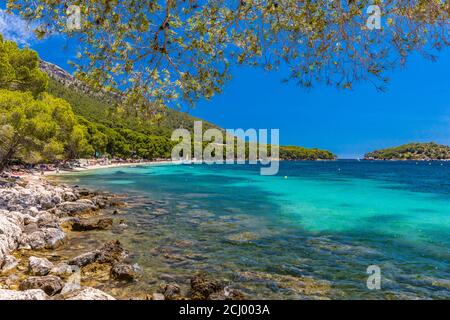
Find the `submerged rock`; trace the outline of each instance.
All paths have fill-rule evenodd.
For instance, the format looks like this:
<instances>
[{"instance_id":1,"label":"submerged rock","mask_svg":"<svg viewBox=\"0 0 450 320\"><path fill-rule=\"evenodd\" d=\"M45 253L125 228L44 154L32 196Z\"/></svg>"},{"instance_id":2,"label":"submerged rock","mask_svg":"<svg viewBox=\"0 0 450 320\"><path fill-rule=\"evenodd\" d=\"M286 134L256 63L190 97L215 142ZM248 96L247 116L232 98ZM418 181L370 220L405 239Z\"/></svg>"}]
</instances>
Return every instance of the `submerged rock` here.
<instances>
[{"instance_id":1,"label":"submerged rock","mask_svg":"<svg viewBox=\"0 0 450 320\"><path fill-rule=\"evenodd\" d=\"M29 262L28 269L30 274L36 276L43 276L47 275L54 266L50 261L44 258L40 258L34 257L33 256L29 258Z\"/></svg>"},{"instance_id":2,"label":"submerged rock","mask_svg":"<svg viewBox=\"0 0 450 320\"><path fill-rule=\"evenodd\" d=\"M167 274L158 274L158 279L162 280L166 282L176 282L177 278L173 275Z\"/></svg>"},{"instance_id":3,"label":"submerged rock","mask_svg":"<svg viewBox=\"0 0 450 320\"><path fill-rule=\"evenodd\" d=\"M62 194L62 199L66 202L72 202L78 200L78 198L74 193L70 191L67 191Z\"/></svg>"},{"instance_id":4,"label":"submerged rock","mask_svg":"<svg viewBox=\"0 0 450 320\"><path fill-rule=\"evenodd\" d=\"M92 263L97 262L101 264L106 263L112 264L123 261L128 255L127 251L123 249L119 241L117 240L108 242L103 246L96 250L83 254L72 259L67 263L70 265L75 265L79 267L83 267Z\"/></svg>"},{"instance_id":5,"label":"submerged rock","mask_svg":"<svg viewBox=\"0 0 450 320\"><path fill-rule=\"evenodd\" d=\"M73 224L76 223L80 223L81 221L82 220L78 217L61 217L59 221L61 227L65 229L71 229Z\"/></svg>"},{"instance_id":6,"label":"submerged rock","mask_svg":"<svg viewBox=\"0 0 450 320\"><path fill-rule=\"evenodd\" d=\"M20 290L37 289L41 289L47 294L51 296L56 294L60 292L64 286L63 281L59 277L53 276L43 276L41 277L37 276L33 276L23 281L20 285Z\"/></svg>"},{"instance_id":7,"label":"submerged rock","mask_svg":"<svg viewBox=\"0 0 450 320\"><path fill-rule=\"evenodd\" d=\"M123 201L119 199L115 198L111 198L110 200L109 198L109 206L112 207L122 207L126 206L126 203Z\"/></svg>"},{"instance_id":8,"label":"submerged rock","mask_svg":"<svg viewBox=\"0 0 450 320\"><path fill-rule=\"evenodd\" d=\"M34 289L23 291L8 290L0 289L0 300L47 300L49 297L43 290L39 289Z\"/></svg>"},{"instance_id":9,"label":"submerged rock","mask_svg":"<svg viewBox=\"0 0 450 320\"><path fill-rule=\"evenodd\" d=\"M125 221L126 220L121 219L119 222L119 225L118 226L123 229L128 227L128 226Z\"/></svg>"},{"instance_id":10,"label":"submerged rock","mask_svg":"<svg viewBox=\"0 0 450 320\"><path fill-rule=\"evenodd\" d=\"M246 298L244 294L240 291L236 289L225 287L224 289L217 292L213 293L209 296L209 300L245 300Z\"/></svg>"},{"instance_id":11,"label":"submerged rock","mask_svg":"<svg viewBox=\"0 0 450 320\"><path fill-rule=\"evenodd\" d=\"M96 210L97 208L94 203L90 200L86 199L81 199L74 202L64 202L59 205L58 208L62 213L71 216L79 215L82 214L89 213Z\"/></svg>"},{"instance_id":12,"label":"submerged rock","mask_svg":"<svg viewBox=\"0 0 450 320\"><path fill-rule=\"evenodd\" d=\"M18 286L20 282L20 277L15 273L11 273L7 278L2 281L4 284L3 288L5 289L16 290L18 289Z\"/></svg>"},{"instance_id":13,"label":"submerged rock","mask_svg":"<svg viewBox=\"0 0 450 320\"><path fill-rule=\"evenodd\" d=\"M334 254L345 255L360 255L364 256L371 255L375 256L376 255L382 255L380 252L372 248L333 241L333 240L326 237L318 237L307 240L307 244L318 251L324 251L333 252Z\"/></svg>"},{"instance_id":14,"label":"submerged rock","mask_svg":"<svg viewBox=\"0 0 450 320\"><path fill-rule=\"evenodd\" d=\"M109 201L109 197L104 195L98 195L100 196L95 196L92 200L98 207L98 208L102 209L106 208Z\"/></svg>"},{"instance_id":15,"label":"submerged rock","mask_svg":"<svg viewBox=\"0 0 450 320\"><path fill-rule=\"evenodd\" d=\"M108 242L102 247L98 250L99 252L99 256L97 260L97 262L102 263L113 263L123 261L128 255L128 251L126 251L118 240L114 240L116 241L112 241Z\"/></svg>"},{"instance_id":16,"label":"submerged rock","mask_svg":"<svg viewBox=\"0 0 450 320\"><path fill-rule=\"evenodd\" d=\"M76 271L77 267L69 265L65 263L61 263L51 269L50 272L51 274L63 277L66 277L71 275Z\"/></svg>"},{"instance_id":17,"label":"submerged rock","mask_svg":"<svg viewBox=\"0 0 450 320\"><path fill-rule=\"evenodd\" d=\"M126 281L130 282L137 278L140 270L138 266L121 263L116 263L118 264L114 264L112 268L111 267L110 275L112 279L122 281Z\"/></svg>"},{"instance_id":18,"label":"submerged rock","mask_svg":"<svg viewBox=\"0 0 450 320\"><path fill-rule=\"evenodd\" d=\"M83 267L89 264L94 263L97 259L99 255L99 252L97 251L93 251L78 256L72 259L67 263L70 265L74 265L79 267Z\"/></svg>"},{"instance_id":19,"label":"submerged rock","mask_svg":"<svg viewBox=\"0 0 450 320\"><path fill-rule=\"evenodd\" d=\"M77 267L73 267L72 271L74 272L68 278L66 283L61 291L60 295L64 295L81 289L81 272L78 271L80 271ZM68 267L72 268L72 265Z\"/></svg>"},{"instance_id":20,"label":"submerged rock","mask_svg":"<svg viewBox=\"0 0 450 320\"><path fill-rule=\"evenodd\" d=\"M205 300L209 299L212 294L220 291L225 287L221 282L209 279L205 273L201 272L193 276L190 281L191 285L191 299L196 300Z\"/></svg>"},{"instance_id":21,"label":"submerged rock","mask_svg":"<svg viewBox=\"0 0 450 320\"><path fill-rule=\"evenodd\" d=\"M106 230L111 228L113 224L113 219L109 218L103 218L96 221L76 221L72 223L71 227L72 231L83 231L102 230Z\"/></svg>"},{"instance_id":22,"label":"submerged rock","mask_svg":"<svg viewBox=\"0 0 450 320\"><path fill-rule=\"evenodd\" d=\"M275 274L253 271L238 272L235 276L236 281L243 282L253 282L266 284L268 286L276 288L276 290L280 290L289 291L301 298L328 299L328 294L331 289L329 282L314 279L309 277Z\"/></svg>"},{"instance_id":23,"label":"submerged rock","mask_svg":"<svg viewBox=\"0 0 450 320\"><path fill-rule=\"evenodd\" d=\"M165 299L170 300L175 300L180 298L180 291L181 293L180 287L176 284L167 284L164 289L164 295Z\"/></svg>"},{"instance_id":24,"label":"submerged rock","mask_svg":"<svg viewBox=\"0 0 450 320\"><path fill-rule=\"evenodd\" d=\"M90 191L90 190L83 188L78 188L77 190L77 194L82 197L86 197L95 194Z\"/></svg>"},{"instance_id":25,"label":"submerged rock","mask_svg":"<svg viewBox=\"0 0 450 320\"><path fill-rule=\"evenodd\" d=\"M251 232L244 232L240 233L231 235L226 238L229 242L238 244L247 243L254 241L259 239L259 237L255 234Z\"/></svg>"}]
</instances>

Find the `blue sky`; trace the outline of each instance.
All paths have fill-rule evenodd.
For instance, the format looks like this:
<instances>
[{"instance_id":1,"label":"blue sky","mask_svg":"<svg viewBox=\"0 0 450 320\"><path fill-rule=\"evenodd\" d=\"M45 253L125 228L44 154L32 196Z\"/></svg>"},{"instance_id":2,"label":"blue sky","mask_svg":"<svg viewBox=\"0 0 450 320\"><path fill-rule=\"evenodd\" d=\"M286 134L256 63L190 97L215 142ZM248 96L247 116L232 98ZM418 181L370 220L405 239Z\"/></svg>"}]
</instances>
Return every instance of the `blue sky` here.
<instances>
[{"instance_id":1,"label":"blue sky","mask_svg":"<svg viewBox=\"0 0 450 320\"><path fill-rule=\"evenodd\" d=\"M208 101L202 101L189 113L215 123L224 128L236 129L261 128L280 128L280 144L288 144L324 148L332 151L342 158L352 158L359 157L370 150L412 142L423 142L432 141L450 145L450 56L448 50L441 54L440 59L435 63L418 56L410 57L406 68L396 70L389 75L391 79L387 92L381 94L370 84L357 84L352 91L344 91L329 87L321 86L308 91L293 84L281 84L284 74L275 72L269 73L259 69L247 68L236 69L233 74L233 79L225 87L223 93ZM72 58L75 51L76 43L68 43L65 39L55 37L39 42L31 36L28 29L16 19L8 20L5 14L0 11L0 32L12 39L36 49L42 58L68 69L67 60Z\"/></svg>"},{"instance_id":2,"label":"blue sky","mask_svg":"<svg viewBox=\"0 0 450 320\"><path fill-rule=\"evenodd\" d=\"M233 75L233 79L226 87L223 94L214 98L210 101L200 103L192 113L226 127L280 128L280 143L325 148L330 150L342 157L358 157L371 150L416 141L422 142L431 141L450 145L450 58L448 50L436 63L414 56L404 69L397 70L390 75L391 80L386 93L380 93L370 84L359 84L351 91L344 91L325 86L315 88L308 91L293 84L281 84L282 75L254 69L237 70Z\"/></svg>"}]
</instances>

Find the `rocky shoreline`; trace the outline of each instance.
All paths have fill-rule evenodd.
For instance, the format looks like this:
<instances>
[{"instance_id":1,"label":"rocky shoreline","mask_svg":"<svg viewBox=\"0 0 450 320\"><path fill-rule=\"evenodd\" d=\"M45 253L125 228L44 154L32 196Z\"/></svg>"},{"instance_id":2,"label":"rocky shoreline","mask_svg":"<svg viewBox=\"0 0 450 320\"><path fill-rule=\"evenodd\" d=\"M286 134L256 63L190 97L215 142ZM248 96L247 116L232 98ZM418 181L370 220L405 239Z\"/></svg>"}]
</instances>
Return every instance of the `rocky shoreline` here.
<instances>
[{"instance_id":1,"label":"rocky shoreline","mask_svg":"<svg viewBox=\"0 0 450 320\"><path fill-rule=\"evenodd\" d=\"M0 179L0 300L116 300L113 296L97 288L83 285L93 278L99 278L118 283L138 282L142 271L139 265L131 261L129 253L118 240L107 241L102 246L70 258L63 258L57 255L52 256L52 252L66 244L71 235L82 232L108 230L117 224L126 226L125 221L113 218L119 214L119 208L127 204L120 197L112 194L95 192L82 188L53 183L38 174L29 174L19 178L5 177ZM168 299L245 299L240 291L227 288L225 284L211 279L204 273L196 273L190 280L190 289L188 293L182 294L179 286L175 283L166 283L158 292L146 293L137 297L127 297L131 299L163 300ZM113 217L106 215L107 210L112 213Z\"/></svg>"},{"instance_id":2,"label":"rocky shoreline","mask_svg":"<svg viewBox=\"0 0 450 320\"><path fill-rule=\"evenodd\" d=\"M59 299L91 300L113 300L113 297L95 288L85 287L80 286L80 267L92 263L96 260L113 265L119 265L126 257L126 252L121 246L119 242L108 243L99 249L68 261L61 261L56 264L45 258L35 257L42 251L54 250L64 244L70 231L83 230L102 230L112 227L113 221L109 218L98 218L95 223L85 221L86 217L100 216L102 207L119 205L116 198L111 195L93 193L85 189L54 185L37 175L28 175L20 179L8 178L1 179L0 194L0 299L5 300L29 299L34 300ZM114 276L119 277L122 275L114 273Z\"/></svg>"}]
</instances>

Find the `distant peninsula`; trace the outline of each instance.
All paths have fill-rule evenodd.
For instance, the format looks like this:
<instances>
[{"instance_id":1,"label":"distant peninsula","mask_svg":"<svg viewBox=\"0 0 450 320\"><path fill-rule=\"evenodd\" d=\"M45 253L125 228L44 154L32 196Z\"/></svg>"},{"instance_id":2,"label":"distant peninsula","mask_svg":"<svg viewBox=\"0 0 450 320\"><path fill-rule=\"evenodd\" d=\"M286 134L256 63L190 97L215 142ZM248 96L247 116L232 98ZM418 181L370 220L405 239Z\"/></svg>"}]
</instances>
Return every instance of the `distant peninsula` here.
<instances>
[{"instance_id":1,"label":"distant peninsula","mask_svg":"<svg viewBox=\"0 0 450 320\"><path fill-rule=\"evenodd\" d=\"M428 143L411 143L395 147L388 148L374 151L366 154L364 158L367 160L436 160L450 160L450 146L442 145L432 142Z\"/></svg>"},{"instance_id":2,"label":"distant peninsula","mask_svg":"<svg viewBox=\"0 0 450 320\"><path fill-rule=\"evenodd\" d=\"M328 150L324 150L316 148L307 148L296 146L281 146L279 151L281 160L336 160L337 156Z\"/></svg>"}]
</instances>

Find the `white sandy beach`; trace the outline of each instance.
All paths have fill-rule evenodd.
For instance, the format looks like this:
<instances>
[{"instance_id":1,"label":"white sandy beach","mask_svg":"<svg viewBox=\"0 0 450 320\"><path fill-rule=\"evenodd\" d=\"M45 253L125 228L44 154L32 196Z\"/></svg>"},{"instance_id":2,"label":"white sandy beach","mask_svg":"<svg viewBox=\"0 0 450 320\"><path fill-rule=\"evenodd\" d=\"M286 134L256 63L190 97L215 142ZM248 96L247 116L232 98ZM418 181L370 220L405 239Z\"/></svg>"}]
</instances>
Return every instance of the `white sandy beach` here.
<instances>
[{"instance_id":1,"label":"white sandy beach","mask_svg":"<svg viewBox=\"0 0 450 320\"><path fill-rule=\"evenodd\" d=\"M131 167L144 166L171 165L175 165L183 163L179 161L166 160L164 161L146 161L133 163L129 162L125 163L100 164L88 165L86 166L76 167L70 170L59 170L59 172L55 171L57 170L46 171L45 170L43 174L47 176L56 175L67 174L71 173L88 171L93 170L106 169L110 168Z\"/></svg>"}]
</instances>

